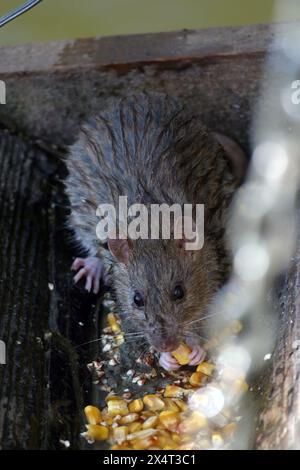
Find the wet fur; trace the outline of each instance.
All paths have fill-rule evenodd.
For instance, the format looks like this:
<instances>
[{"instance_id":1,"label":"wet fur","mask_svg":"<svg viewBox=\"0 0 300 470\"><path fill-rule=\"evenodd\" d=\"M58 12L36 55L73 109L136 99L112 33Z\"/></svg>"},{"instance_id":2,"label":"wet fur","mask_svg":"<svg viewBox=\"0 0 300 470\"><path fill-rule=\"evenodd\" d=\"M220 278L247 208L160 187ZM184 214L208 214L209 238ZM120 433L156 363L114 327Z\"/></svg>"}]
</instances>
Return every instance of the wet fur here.
<instances>
[{"instance_id":1,"label":"wet fur","mask_svg":"<svg viewBox=\"0 0 300 470\"><path fill-rule=\"evenodd\" d=\"M71 148L66 162L69 174L65 182L71 208L69 223L74 230L76 238L91 256L100 256L112 270L112 277L120 312L128 319L128 328L134 331L143 331L151 344L158 348L161 338L191 336L198 342L205 322L198 322L188 328L183 324L206 316L209 304L215 293L225 281L230 269L230 259L225 246L225 228L228 216L228 208L237 185L230 167L230 163L223 150L196 115L192 115L168 95L151 93L126 98L116 103L112 109L100 113L83 126L78 140ZM100 244L95 231L97 223L96 210L100 203L117 204L119 195L128 195L128 205L135 203L149 204L154 203L205 203L205 243L203 249L192 254L180 249L174 240L134 240L128 266L116 261L105 247ZM175 302L170 297L171 287L182 282L186 294L183 300ZM140 289L145 295L146 303L144 309L136 309L133 303L133 292Z\"/></svg>"}]
</instances>

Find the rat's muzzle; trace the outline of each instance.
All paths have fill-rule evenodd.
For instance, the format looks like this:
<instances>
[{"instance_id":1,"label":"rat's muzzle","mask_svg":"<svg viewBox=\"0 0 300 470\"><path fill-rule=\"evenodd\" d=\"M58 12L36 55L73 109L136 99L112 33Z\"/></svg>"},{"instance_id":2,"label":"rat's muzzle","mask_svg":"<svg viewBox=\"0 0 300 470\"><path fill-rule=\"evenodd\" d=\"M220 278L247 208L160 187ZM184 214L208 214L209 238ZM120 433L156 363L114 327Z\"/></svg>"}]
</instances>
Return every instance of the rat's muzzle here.
<instances>
[{"instance_id":1,"label":"rat's muzzle","mask_svg":"<svg viewBox=\"0 0 300 470\"><path fill-rule=\"evenodd\" d=\"M172 337L172 338L168 337L164 337L157 335L154 337L152 337L150 341L153 347L159 352L169 352L173 351L178 347L179 343L179 342L176 338Z\"/></svg>"}]
</instances>

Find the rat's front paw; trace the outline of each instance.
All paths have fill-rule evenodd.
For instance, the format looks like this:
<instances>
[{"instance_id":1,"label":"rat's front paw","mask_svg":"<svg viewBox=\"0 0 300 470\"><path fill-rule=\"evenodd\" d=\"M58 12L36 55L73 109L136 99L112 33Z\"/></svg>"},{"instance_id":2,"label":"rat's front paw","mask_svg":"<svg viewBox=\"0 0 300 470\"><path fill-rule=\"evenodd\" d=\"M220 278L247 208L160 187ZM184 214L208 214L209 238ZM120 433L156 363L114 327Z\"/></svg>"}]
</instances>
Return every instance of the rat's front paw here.
<instances>
[{"instance_id":1,"label":"rat's front paw","mask_svg":"<svg viewBox=\"0 0 300 470\"><path fill-rule=\"evenodd\" d=\"M204 361L206 354L206 353L204 350L204 349L197 345L198 346L190 346L191 348L192 349L190 354L189 355L189 365L197 365Z\"/></svg>"},{"instance_id":2,"label":"rat's front paw","mask_svg":"<svg viewBox=\"0 0 300 470\"><path fill-rule=\"evenodd\" d=\"M167 371L176 370L180 368L180 366L177 361L172 355L171 352L164 352L160 354L159 364Z\"/></svg>"},{"instance_id":3,"label":"rat's front paw","mask_svg":"<svg viewBox=\"0 0 300 470\"><path fill-rule=\"evenodd\" d=\"M75 284L81 279L85 276L86 280L85 288L89 293L93 289L94 294L98 294L100 286L100 281L103 275L103 263L99 258L95 257L89 257L87 258L76 258L71 268L73 270L79 270L73 279Z\"/></svg>"}]
</instances>

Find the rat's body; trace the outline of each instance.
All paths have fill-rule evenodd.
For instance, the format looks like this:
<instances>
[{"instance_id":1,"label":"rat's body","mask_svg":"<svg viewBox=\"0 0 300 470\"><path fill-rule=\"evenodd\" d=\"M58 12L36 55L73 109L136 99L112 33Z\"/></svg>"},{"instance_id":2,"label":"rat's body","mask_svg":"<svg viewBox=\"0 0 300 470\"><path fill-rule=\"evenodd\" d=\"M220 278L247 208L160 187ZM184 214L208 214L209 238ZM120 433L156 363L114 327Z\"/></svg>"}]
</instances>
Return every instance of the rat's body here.
<instances>
[{"instance_id":1,"label":"rat's body","mask_svg":"<svg viewBox=\"0 0 300 470\"><path fill-rule=\"evenodd\" d=\"M176 364L169 354L182 339L192 345L191 364L201 361L200 337L203 325L200 319L205 317L212 298L225 281L230 269L230 259L225 247L225 227L228 216L228 210L237 182L231 164L222 147L201 123L197 116L190 115L174 99L162 94L143 94L121 100L110 111L101 113L84 126L77 142L73 145L66 161L69 173L65 184L71 207L70 223L80 244L85 248L91 258L76 260L73 267L80 270L75 279L76 283L83 276L87 277L87 288L98 292L101 266L97 259L104 261L104 269L112 268L112 278L120 312L125 314L137 332L142 331L150 343L158 350L166 353L162 356L168 362L162 362L165 367L175 368ZM96 235L96 227L99 221L95 211L100 204L108 203L118 207L119 196L128 196L128 206L136 203L149 204L205 204L205 243L201 250L187 252L177 240L109 240L108 245L100 242Z\"/></svg>"}]
</instances>

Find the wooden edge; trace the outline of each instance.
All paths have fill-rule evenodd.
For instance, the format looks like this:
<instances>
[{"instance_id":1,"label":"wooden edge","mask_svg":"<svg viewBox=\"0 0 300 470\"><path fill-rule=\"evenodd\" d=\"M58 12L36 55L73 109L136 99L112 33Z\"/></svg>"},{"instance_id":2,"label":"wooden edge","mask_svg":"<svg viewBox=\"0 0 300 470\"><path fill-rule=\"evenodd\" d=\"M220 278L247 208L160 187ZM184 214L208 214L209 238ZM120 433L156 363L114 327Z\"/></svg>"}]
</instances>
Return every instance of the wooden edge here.
<instances>
[{"instance_id":1,"label":"wooden edge","mask_svg":"<svg viewBox=\"0 0 300 470\"><path fill-rule=\"evenodd\" d=\"M277 34L283 34L291 23L282 23L275 26L262 24L238 27L212 28L200 30L185 30L174 32L91 38L53 42L0 47L0 74L29 73L42 72L94 67L108 67L119 64L141 64L190 60L197 61L208 57L260 53L264 53L274 38L275 28Z\"/></svg>"},{"instance_id":2,"label":"wooden edge","mask_svg":"<svg viewBox=\"0 0 300 470\"><path fill-rule=\"evenodd\" d=\"M238 141L247 152L249 148L251 117L256 105L262 80L266 52L271 48L276 50L277 46L273 46L275 34L281 38L293 22L275 25L257 25L228 28L213 28L200 30L82 39L66 41L0 47L0 80L4 81L6 89L6 104L0 106L0 126L37 140L43 140L47 145L64 146L74 142L81 123L94 113L106 108L114 98L119 98L146 90L165 92L177 98L186 106L197 113L209 127Z\"/></svg>"},{"instance_id":3,"label":"wooden edge","mask_svg":"<svg viewBox=\"0 0 300 470\"><path fill-rule=\"evenodd\" d=\"M257 421L256 448L262 450L291 450L300 449L300 383L299 379L300 373L300 251L298 238L296 253L287 272L284 284L279 291L278 308L279 317L278 334L276 344L267 376L261 382L263 390L262 408Z\"/></svg>"}]
</instances>

